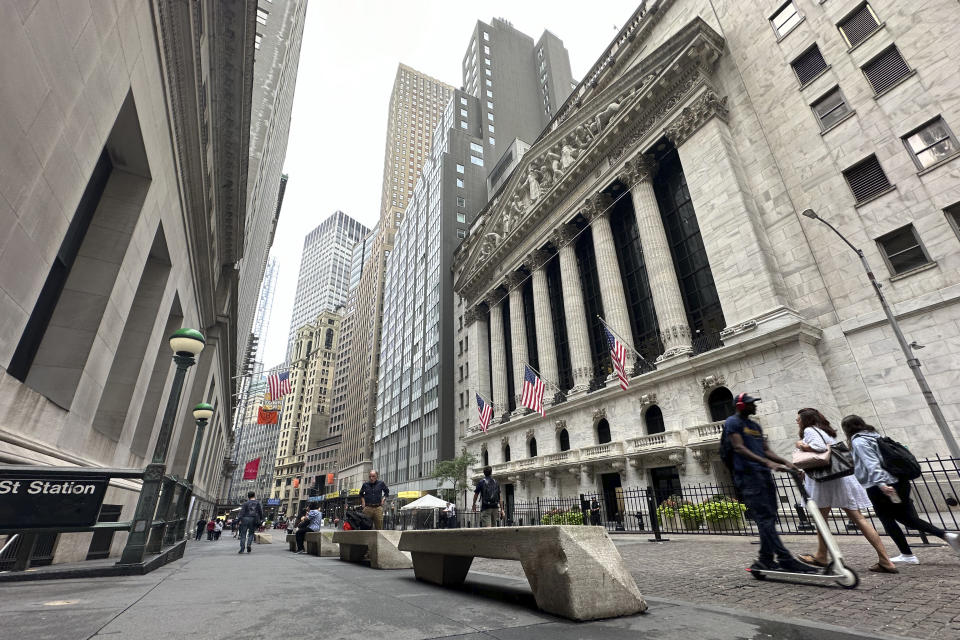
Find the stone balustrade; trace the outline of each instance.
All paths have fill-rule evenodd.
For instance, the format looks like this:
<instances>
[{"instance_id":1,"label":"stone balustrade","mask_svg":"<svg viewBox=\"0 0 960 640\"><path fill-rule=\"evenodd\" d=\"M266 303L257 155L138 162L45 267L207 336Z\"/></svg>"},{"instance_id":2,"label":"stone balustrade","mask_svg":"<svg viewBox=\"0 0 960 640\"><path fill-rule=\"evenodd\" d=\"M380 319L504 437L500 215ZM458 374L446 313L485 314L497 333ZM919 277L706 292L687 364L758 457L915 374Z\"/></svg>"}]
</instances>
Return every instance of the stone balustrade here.
<instances>
[{"instance_id":1,"label":"stone balustrade","mask_svg":"<svg viewBox=\"0 0 960 640\"><path fill-rule=\"evenodd\" d=\"M628 439L626 443L628 454L634 453L639 454L650 452L656 452L684 447L684 432L680 431L666 431L664 432Z\"/></svg>"},{"instance_id":2,"label":"stone balustrade","mask_svg":"<svg viewBox=\"0 0 960 640\"><path fill-rule=\"evenodd\" d=\"M580 459L583 460L620 456L624 455L624 442L610 442L580 449Z\"/></svg>"},{"instance_id":3,"label":"stone balustrade","mask_svg":"<svg viewBox=\"0 0 960 640\"><path fill-rule=\"evenodd\" d=\"M723 429L724 421L717 421L687 428L686 431L686 446L693 448L715 445L719 444L720 439Z\"/></svg>"}]
</instances>

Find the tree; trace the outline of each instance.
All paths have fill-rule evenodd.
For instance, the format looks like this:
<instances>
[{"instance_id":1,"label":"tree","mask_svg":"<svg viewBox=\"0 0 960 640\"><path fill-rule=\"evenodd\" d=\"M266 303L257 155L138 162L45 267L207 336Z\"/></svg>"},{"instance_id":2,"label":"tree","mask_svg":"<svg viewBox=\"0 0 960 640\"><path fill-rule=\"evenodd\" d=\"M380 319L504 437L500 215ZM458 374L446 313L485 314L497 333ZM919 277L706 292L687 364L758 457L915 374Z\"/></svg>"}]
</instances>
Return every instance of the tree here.
<instances>
[{"instance_id":1,"label":"tree","mask_svg":"<svg viewBox=\"0 0 960 640\"><path fill-rule=\"evenodd\" d=\"M460 490L466 488L468 481L468 473L471 467L477 465L477 459L474 455L467 452L466 448L463 448L459 456L451 460L438 461L433 469L432 477L437 479L439 484L443 485L449 479L453 484L453 492L455 496L458 495Z\"/></svg>"}]
</instances>

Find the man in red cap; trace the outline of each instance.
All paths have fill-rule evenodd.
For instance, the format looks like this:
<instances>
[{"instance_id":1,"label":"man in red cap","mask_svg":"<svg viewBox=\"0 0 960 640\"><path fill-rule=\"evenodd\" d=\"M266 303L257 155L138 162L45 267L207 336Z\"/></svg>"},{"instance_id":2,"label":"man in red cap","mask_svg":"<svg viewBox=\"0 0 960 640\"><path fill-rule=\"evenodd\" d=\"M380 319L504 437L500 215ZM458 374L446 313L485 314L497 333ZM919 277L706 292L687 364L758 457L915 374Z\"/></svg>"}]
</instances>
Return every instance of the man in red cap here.
<instances>
[{"instance_id":1,"label":"man in red cap","mask_svg":"<svg viewBox=\"0 0 960 640\"><path fill-rule=\"evenodd\" d=\"M750 569L804 573L816 572L816 568L796 560L783 544L776 530L775 525L779 503L777 491L771 471L800 470L791 463L780 457L769 448L760 425L749 417L756 413L756 404L760 399L741 392L735 399L735 414L726 419L724 426L724 438L728 439L733 453L733 475L737 490L757 526L760 539L759 557Z\"/></svg>"}]
</instances>

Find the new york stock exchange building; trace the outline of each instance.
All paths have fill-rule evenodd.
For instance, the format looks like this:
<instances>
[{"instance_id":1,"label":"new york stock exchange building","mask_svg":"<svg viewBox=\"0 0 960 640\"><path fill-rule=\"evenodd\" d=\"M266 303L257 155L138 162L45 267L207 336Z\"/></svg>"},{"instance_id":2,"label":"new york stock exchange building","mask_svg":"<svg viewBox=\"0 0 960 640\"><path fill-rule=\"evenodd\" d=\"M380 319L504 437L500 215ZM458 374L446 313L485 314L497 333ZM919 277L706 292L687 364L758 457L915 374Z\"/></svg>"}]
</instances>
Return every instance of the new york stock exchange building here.
<instances>
[{"instance_id":1,"label":"new york stock exchange building","mask_svg":"<svg viewBox=\"0 0 960 640\"><path fill-rule=\"evenodd\" d=\"M957 31L960 7L944 0L908 16L889 1L803 0L748 3L664 0L637 10L478 217L454 258L459 354L459 427L464 446L480 460L471 477L488 463L510 498L528 500L639 485L669 496L686 485L730 480L717 455L722 421L733 412L733 396L742 391L762 398L757 415L777 453L788 457L797 438L796 413L802 407L818 407L837 427L843 415L857 413L922 456L945 455L947 450L856 254L822 222L800 215L810 208L865 252L908 339L924 347L923 369L955 433L960 422L960 273L960 162L953 127L960 126ZM527 364L546 380L545 417L519 404ZM613 371L605 325L627 345L629 386L625 391ZM476 393L495 408L488 430L480 429Z\"/></svg>"}]
</instances>

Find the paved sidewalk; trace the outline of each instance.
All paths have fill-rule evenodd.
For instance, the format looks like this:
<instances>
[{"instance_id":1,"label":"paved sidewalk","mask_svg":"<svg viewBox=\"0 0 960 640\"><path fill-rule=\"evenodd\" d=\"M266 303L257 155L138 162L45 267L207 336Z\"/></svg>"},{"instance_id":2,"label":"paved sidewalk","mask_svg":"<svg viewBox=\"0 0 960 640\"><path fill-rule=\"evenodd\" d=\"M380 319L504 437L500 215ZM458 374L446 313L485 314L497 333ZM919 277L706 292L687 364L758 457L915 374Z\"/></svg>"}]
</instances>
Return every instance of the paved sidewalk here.
<instances>
[{"instance_id":1,"label":"paved sidewalk","mask_svg":"<svg viewBox=\"0 0 960 640\"><path fill-rule=\"evenodd\" d=\"M144 576L0 584L0 609L3 637L60 640L134 638L145 640L284 637L322 639L388 638L392 640L418 640L432 638L523 640L635 639L640 638L717 640L787 638L794 640L859 640L876 637L828 625L746 614L729 608L678 604L652 596L648 614L588 623L574 623L537 611L526 580L503 575L499 569L519 569L519 563L507 563L472 572L461 589L448 589L415 581L411 570L379 571L329 558L290 554L285 544L256 545L252 554L239 555L232 537L216 543L190 543L184 559ZM661 547L628 544L621 548L626 552L637 546L649 554L659 554Z\"/></svg>"},{"instance_id":2,"label":"paved sidewalk","mask_svg":"<svg viewBox=\"0 0 960 640\"><path fill-rule=\"evenodd\" d=\"M659 544L647 542L648 535L611 535L644 596L711 606L730 607L760 614L808 620L851 627L864 632L876 632L921 639L951 640L960 639L960 558L946 546L914 549L922 565L901 567L898 575L870 573L867 569L876 562L876 553L861 537L845 536L838 538L847 563L857 572L861 581L859 588L851 590L838 587L755 580L744 570L752 561L758 549L749 538L738 536L713 536L669 535L670 542ZM518 563L478 559L473 564L473 570L520 576L522 572ZM785 544L794 553L813 552L817 545L813 536L785 536ZM896 548L885 538L890 553L896 555Z\"/></svg>"}]
</instances>

